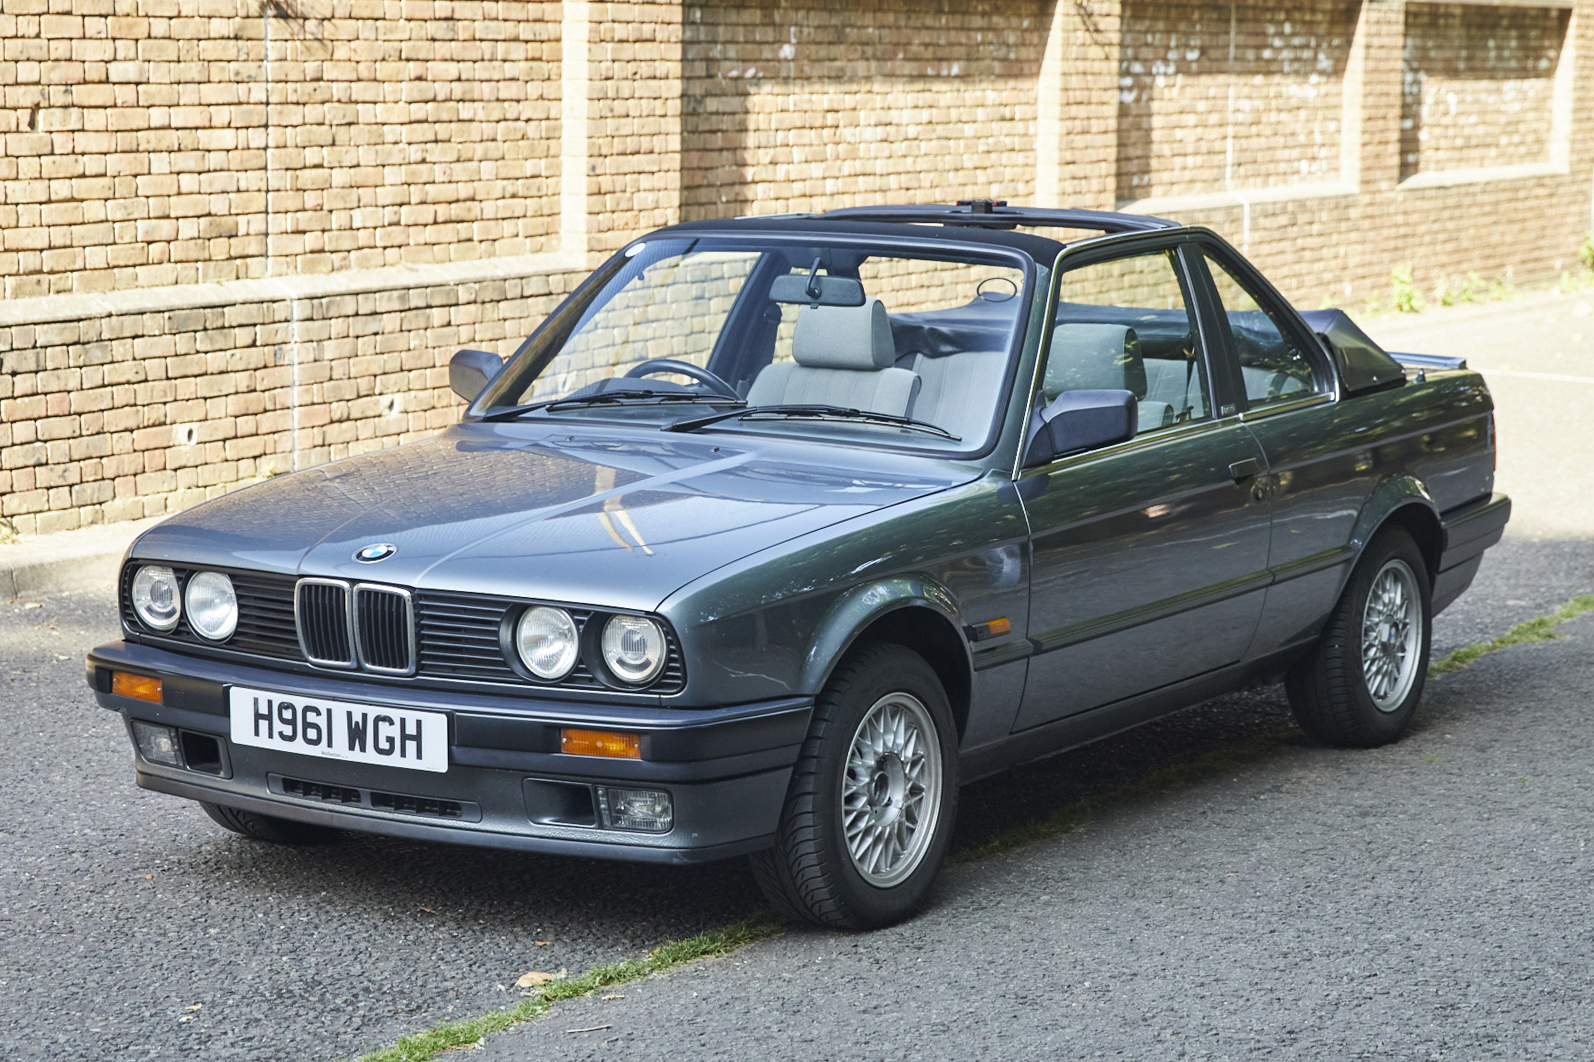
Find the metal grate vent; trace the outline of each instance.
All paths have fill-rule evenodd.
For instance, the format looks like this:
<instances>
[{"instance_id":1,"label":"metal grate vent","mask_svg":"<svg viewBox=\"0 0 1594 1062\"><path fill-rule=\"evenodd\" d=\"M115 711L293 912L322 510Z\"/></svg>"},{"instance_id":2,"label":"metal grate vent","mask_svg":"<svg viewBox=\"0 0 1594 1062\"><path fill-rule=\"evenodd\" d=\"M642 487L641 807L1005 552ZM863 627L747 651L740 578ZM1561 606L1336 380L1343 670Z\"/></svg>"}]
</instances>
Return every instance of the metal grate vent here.
<instances>
[{"instance_id":1,"label":"metal grate vent","mask_svg":"<svg viewBox=\"0 0 1594 1062\"><path fill-rule=\"evenodd\" d=\"M349 604L349 586L341 581L317 579L300 579L296 590L295 607L299 639L305 657L313 663L335 667L353 667L355 663Z\"/></svg>"}]
</instances>

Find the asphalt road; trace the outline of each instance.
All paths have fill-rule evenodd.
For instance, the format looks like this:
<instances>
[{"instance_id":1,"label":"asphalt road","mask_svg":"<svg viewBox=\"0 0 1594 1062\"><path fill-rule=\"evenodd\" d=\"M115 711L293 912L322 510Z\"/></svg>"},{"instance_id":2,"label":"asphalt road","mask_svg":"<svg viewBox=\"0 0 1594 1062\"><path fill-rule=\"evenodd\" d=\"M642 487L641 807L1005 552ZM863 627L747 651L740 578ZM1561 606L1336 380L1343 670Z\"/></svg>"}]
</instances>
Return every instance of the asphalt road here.
<instances>
[{"instance_id":1,"label":"asphalt road","mask_svg":"<svg viewBox=\"0 0 1594 1062\"><path fill-rule=\"evenodd\" d=\"M1159 768L1262 743L1266 755L1232 774L1189 781L1158 797L1116 804L1083 831L948 871L927 913L905 926L868 936L794 930L776 940L620 990L623 999L562 1004L540 1023L492 1039L481 1058L770 1056L776 1058L1179 1056L1530 1058L1588 1055L1591 987L1586 853L1593 755L1584 721L1594 620L1576 620L1563 641L1503 651L1433 685L1413 735L1390 749L1354 754L1295 743L1277 690L1224 698L1141 730L968 788L955 841L962 849L1082 797L1116 792ZM13 812L0 822L0 1054L9 1059L330 1059L355 1055L416 1029L509 1004L518 974L608 963L754 912L761 897L741 862L691 869L640 867L354 837L334 847L283 850L221 832L193 804L136 789L119 719L95 707L82 684L83 651L115 634L110 592L103 590L0 605L0 798ZM1436 622L1439 650L1488 637L1594 587L1594 546L1559 508L1527 506L1466 597ZM1500 388L1505 438L1529 440L1535 416L1572 416L1585 404L1579 384L1544 391ZM1560 496L1502 455L1502 485L1521 498L1573 498L1589 462L1557 468ZM1583 327L1571 314L1542 325L1549 336Z\"/></svg>"},{"instance_id":2,"label":"asphalt road","mask_svg":"<svg viewBox=\"0 0 1594 1062\"><path fill-rule=\"evenodd\" d=\"M498 1062L550 1059L1235 1059L1570 1059L1594 1053L1594 926L1591 903L1594 734L1586 723L1594 681L1594 618L1569 623L1571 638L1500 653L1434 685L1413 732L1395 746L1354 754L1285 740L1260 761L1157 797L1117 805L1084 829L1009 856L949 870L923 917L886 931L856 936L796 929L773 941L617 990L624 998L574 1000L520 1031L495 1035L475 1058Z\"/></svg>"}]
</instances>

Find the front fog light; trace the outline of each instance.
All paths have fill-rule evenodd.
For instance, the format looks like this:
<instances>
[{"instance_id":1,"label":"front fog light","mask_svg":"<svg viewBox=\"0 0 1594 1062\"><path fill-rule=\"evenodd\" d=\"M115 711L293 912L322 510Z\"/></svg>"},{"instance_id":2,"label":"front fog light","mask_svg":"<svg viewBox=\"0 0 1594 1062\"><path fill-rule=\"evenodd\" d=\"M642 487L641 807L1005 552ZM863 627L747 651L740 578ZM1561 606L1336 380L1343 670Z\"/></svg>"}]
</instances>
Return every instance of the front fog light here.
<instances>
[{"instance_id":1,"label":"front fog light","mask_svg":"<svg viewBox=\"0 0 1594 1062\"><path fill-rule=\"evenodd\" d=\"M640 686L652 681L663 669L666 653L665 637L659 624L646 617L615 615L606 623L602 636L602 651L605 662L616 678L628 684Z\"/></svg>"},{"instance_id":2,"label":"front fog light","mask_svg":"<svg viewBox=\"0 0 1594 1062\"><path fill-rule=\"evenodd\" d=\"M181 606L177 579L172 568L161 566L147 566L139 569L134 578L131 589L132 606L140 621L153 630L164 633L175 629L180 616Z\"/></svg>"},{"instance_id":3,"label":"front fog light","mask_svg":"<svg viewBox=\"0 0 1594 1062\"><path fill-rule=\"evenodd\" d=\"M135 720L132 725L136 743L143 758L151 762L172 767L181 767L182 763L177 744L177 732L172 728Z\"/></svg>"},{"instance_id":4,"label":"front fog light","mask_svg":"<svg viewBox=\"0 0 1594 1062\"><path fill-rule=\"evenodd\" d=\"M221 572L206 571L191 576L186 589L185 602L189 624L200 635L212 641L222 641L230 637L236 629L239 613L237 598L230 578Z\"/></svg>"},{"instance_id":5,"label":"front fog light","mask_svg":"<svg viewBox=\"0 0 1594 1062\"><path fill-rule=\"evenodd\" d=\"M614 788L599 786L597 792L604 827L658 833L668 832L673 824L673 809L670 794L664 791Z\"/></svg>"}]
</instances>

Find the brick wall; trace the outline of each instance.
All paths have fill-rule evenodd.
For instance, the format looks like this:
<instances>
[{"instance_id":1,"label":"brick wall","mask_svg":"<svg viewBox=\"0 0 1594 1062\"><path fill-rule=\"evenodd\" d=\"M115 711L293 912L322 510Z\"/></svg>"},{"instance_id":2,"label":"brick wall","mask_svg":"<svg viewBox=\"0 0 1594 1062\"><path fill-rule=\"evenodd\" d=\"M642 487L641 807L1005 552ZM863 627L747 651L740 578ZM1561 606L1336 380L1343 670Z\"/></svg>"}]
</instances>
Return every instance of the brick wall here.
<instances>
[{"instance_id":1,"label":"brick wall","mask_svg":"<svg viewBox=\"0 0 1594 1062\"><path fill-rule=\"evenodd\" d=\"M584 272L635 234L685 218L974 197L1147 212L1213 227L1241 247L1298 302L1355 304L1388 288L1391 267L1410 265L1422 287L1470 272L1527 283L1575 266L1594 191L1593 0L1544 7L1381 0L1172 0L634 0L2 0L0 31L0 514L25 533L166 512L266 475L426 435L458 416L444 366L463 345L509 353Z\"/></svg>"},{"instance_id":2,"label":"brick wall","mask_svg":"<svg viewBox=\"0 0 1594 1062\"><path fill-rule=\"evenodd\" d=\"M885 202L944 202L970 195L1028 201L1034 196L1035 81L1043 53L1043 5L1033 0L791 0L772 4L688 3L684 27L683 218L692 219L809 210Z\"/></svg>"},{"instance_id":3,"label":"brick wall","mask_svg":"<svg viewBox=\"0 0 1594 1062\"><path fill-rule=\"evenodd\" d=\"M1117 169L1119 199L1190 194L1217 189L1251 189L1339 178L1342 86L1354 25L1354 11L1338 0L1260 5L1199 2L1164 3L1135 0L1124 4L1119 101Z\"/></svg>"},{"instance_id":4,"label":"brick wall","mask_svg":"<svg viewBox=\"0 0 1594 1062\"><path fill-rule=\"evenodd\" d=\"M569 289L570 273L427 284L356 291L0 327L1 489L6 513L24 530L48 531L173 511L269 476L422 437L455 422L462 404L450 391L436 352L471 347L511 350Z\"/></svg>"},{"instance_id":5,"label":"brick wall","mask_svg":"<svg viewBox=\"0 0 1594 1062\"><path fill-rule=\"evenodd\" d=\"M1401 177L1411 177L1417 173L1551 161L1555 77L1570 12L1551 8L1486 7L1446 4L1411 4L1406 11L1401 139Z\"/></svg>"},{"instance_id":6,"label":"brick wall","mask_svg":"<svg viewBox=\"0 0 1594 1062\"><path fill-rule=\"evenodd\" d=\"M0 275L11 298L522 254L557 249L558 230L550 226L560 188L560 5L488 0L332 0L276 3L265 16L254 0L6 0L0 22L5 49L0 65Z\"/></svg>"}]
</instances>

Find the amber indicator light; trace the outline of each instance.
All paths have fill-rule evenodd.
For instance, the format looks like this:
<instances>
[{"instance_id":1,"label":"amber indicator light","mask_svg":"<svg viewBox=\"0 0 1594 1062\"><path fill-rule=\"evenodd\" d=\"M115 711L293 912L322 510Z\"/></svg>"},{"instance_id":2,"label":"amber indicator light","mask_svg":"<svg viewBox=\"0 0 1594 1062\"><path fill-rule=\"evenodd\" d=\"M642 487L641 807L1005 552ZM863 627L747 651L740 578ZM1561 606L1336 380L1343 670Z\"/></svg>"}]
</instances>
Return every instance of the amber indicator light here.
<instances>
[{"instance_id":1,"label":"amber indicator light","mask_svg":"<svg viewBox=\"0 0 1594 1062\"><path fill-rule=\"evenodd\" d=\"M561 730L561 750L564 754L617 758L640 759L640 735L626 733L567 728Z\"/></svg>"},{"instance_id":2,"label":"amber indicator light","mask_svg":"<svg viewBox=\"0 0 1594 1062\"><path fill-rule=\"evenodd\" d=\"M162 684L160 679L128 673L114 671L112 675L111 693L118 695L158 704L162 702Z\"/></svg>"},{"instance_id":3,"label":"amber indicator light","mask_svg":"<svg viewBox=\"0 0 1594 1062\"><path fill-rule=\"evenodd\" d=\"M1000 618L988 622L984 624L987 631L990 636L994 636L1009 633L1011 629L1011 624L1008 618Z\"/></svg>"}]
</instances>

